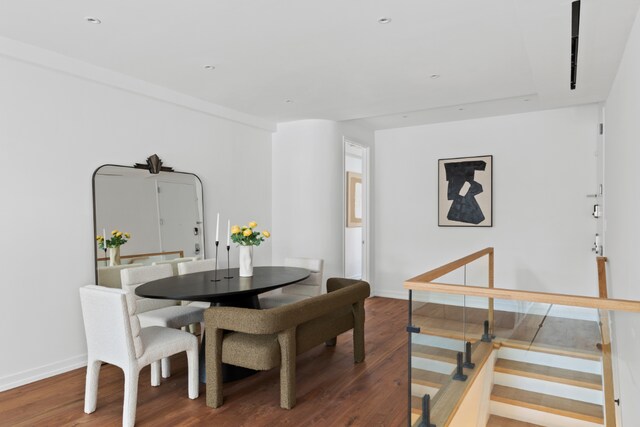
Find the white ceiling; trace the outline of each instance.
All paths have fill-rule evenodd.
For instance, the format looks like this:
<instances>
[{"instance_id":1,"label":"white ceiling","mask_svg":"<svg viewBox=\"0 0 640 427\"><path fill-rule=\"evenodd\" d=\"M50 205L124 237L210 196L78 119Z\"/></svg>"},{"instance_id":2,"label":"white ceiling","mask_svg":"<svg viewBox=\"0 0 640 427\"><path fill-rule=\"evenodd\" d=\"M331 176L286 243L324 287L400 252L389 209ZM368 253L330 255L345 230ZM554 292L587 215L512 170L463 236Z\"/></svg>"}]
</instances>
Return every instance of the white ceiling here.
<instances>
[{"instance_id":1,"label":"white ceiling","mask_svg":"<svg viewBox=\"0 0 640 427\"><path fill-rule=\"evenodd\" d=\"M49 50L261 118L278 122L312 118L361 121L376 129L604 101L614 78L640 0L582 0L582 12L577 90L569 91L570 20L571 0L193 0L189 1L145 0L1 0L0 5L0 36ZM85 16L94 16L103 21L99 26L85 22ZM384 15L393 21L383 26L376 20ZM206 64L215 65L215 70L204 70Z\"/></svg>"}]
</instances>

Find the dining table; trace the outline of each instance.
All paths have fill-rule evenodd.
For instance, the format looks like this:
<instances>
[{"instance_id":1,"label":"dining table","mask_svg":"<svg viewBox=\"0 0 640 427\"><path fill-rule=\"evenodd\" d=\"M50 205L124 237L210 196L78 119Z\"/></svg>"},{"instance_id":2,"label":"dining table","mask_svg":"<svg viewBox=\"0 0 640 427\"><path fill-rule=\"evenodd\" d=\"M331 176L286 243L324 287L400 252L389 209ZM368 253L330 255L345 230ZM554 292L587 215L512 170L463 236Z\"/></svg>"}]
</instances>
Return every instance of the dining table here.
<instances>
[{"instance_id":1,"label":"dining table","mask_svg":"<svg viewBox=\"0 0 640 427\"><path fill-rule=\"evenodd\" d=\"M310 271L303 268L279 266L262 266L253 268L253 277L239 277L239 268L221 269L173 276L144 283L136 288L135 292L138 296L148 298L210 302L212 307L219 306L227 306L260 309L259 294L299 282L309 277ZM223 363L223 381L228 382L243 378L255 373L255 371ZM206 359L205 348L206 330L205 328L200 351L200 381L206 383L206 372L205 367Z\"/></svg>"}]
</instances>

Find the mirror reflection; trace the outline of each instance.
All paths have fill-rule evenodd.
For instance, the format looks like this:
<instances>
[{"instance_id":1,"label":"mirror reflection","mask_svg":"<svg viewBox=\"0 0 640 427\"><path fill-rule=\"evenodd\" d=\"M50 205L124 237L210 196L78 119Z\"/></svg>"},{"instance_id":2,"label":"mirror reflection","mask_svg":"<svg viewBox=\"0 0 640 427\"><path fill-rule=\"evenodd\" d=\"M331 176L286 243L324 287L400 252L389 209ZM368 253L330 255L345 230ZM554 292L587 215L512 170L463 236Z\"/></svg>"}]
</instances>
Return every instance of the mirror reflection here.
<instances>
[{"instance_id":1,"label":"mirror reflection","mask_svg":"<svg viewBox=\"0 0 640 427\"><path fill-rule=\"evenodd\" d=\"M97 283L108 286L119 287L120 270L135 265L150 265L154 263L175 261L181 258L193 259L204 258L204 244L202 186L200 179L195 174L175 172L161 172L153 175L147 170L124 166L104 165L96 171L93 178L94 194L94 226L96 238L96 257Z\"/></svg>"}]
</instances>

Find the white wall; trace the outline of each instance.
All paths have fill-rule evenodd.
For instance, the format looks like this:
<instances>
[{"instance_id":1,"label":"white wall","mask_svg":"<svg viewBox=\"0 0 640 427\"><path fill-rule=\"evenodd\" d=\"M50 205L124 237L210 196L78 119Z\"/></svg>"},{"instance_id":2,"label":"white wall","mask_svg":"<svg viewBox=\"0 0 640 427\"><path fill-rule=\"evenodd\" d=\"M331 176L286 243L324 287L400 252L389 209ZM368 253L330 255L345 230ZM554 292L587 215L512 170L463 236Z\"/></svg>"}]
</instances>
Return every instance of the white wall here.
<instances>
[{"instance_id":1,"label":"white wall","mask_svg":"<svg viewBox=\"0 0 640 427\"><path fill-rule=\"evenodd\" d=\"M638 161L640 155L640 18L637 17L628 41L622 61L611 91L605 105L605 201L604 214L606 225L606 242L604 248L608 260L609 284L609 296L613 298L640 300L640 271L637 267L640 237L640 228L637 223L640 210L640 198L638 194ZM640 416L640 407L636 404L640 393L640 314L616 313L614 319L613 349L617 360L620 393L622 422L624 426L636 425Z\"/></svg>"},{"instance_id":2,"label":"white wall","mask_svg":"<svg viewBox=\"0 0 640 427\"><path fill-rule=\"evenodd\" d=\"M585 196L594 192L596 176L594 151L597 137L598 109L594 104L579 107L380 131L376 132L375 268L377 293L388 296L407 297L402 285L404 280L487 246L495 246L496 286L500 287L572 294L595 295L597 291L595 261L591 251L595 222L591 215L593 200ZM494 155L493 208L494 227L490 228L450 228L437 226L437 159L489 154Z\"/></svg>"},{"instance_id":3,"label":"white wall","mask_svg":"<svg viewBox=\"0 0 640 427\"><path fill-rule=\"evenodd\" d=\"M3 243L0 247L2 297L4 302L0 315L2 350L0 354L0 389L84 364L85 340L77 288L94 281L91 175L97 167L106 163L131 165L156 152L168 166L200 175L204 189L206 245L207 255L212 257L216 212L236 223L254 220L269 228L271 223L271 133L153 98L136 94L61 72L0 56L0 195L2 199L0 222L3 226ZM257 264L271 264L271 246L271 241L255 251ZM237 266L237 253L234 248L230 258Z\"/></svg>"},{"instance_id":4,"label":"white wall","mask_svg":"<svg viewBox=\"0 0 640 427\"><path fill-rule=\"evenodd\" d=\"M298 256L324 259L324 279L344 276L342 240L345 214L343 195L344 176L343 155L343 136L366 146L373 145L373 132L342 123L325 120L304 120L278 124L278 131L274 134L272 155L273 185L273 264L281 264L286 256Z\"/></svg>"}]
</instances>

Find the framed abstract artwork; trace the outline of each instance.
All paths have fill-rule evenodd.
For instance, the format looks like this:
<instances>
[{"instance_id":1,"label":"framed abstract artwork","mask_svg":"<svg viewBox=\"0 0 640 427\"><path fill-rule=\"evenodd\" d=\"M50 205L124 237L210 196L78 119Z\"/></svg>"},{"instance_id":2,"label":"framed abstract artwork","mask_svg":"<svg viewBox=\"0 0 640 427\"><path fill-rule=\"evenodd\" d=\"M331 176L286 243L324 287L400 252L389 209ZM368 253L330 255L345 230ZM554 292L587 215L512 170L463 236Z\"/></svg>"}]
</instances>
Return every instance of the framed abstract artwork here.
<instances>
[{"instance_id":1,"label":"framed abstract artwork","mask_svg":"<svg viewBox=\"0 0 640 427\"><path fill-rule=\"evenodd\" d=\"M443 159L438 159L438 225L445 227L493 227L492 201L493 197L492 179L493 175L493 156L488 155L484 156Z\"/></svg>"},{"instance_id":2,"label":"framed abstract artwork","mask_svg":"<svg viewBox=\"0 0 640 427\"><path fill-rule=\"evenodd\" d=\"M362 204L363 200L362 193L362 181L361 174L353 172L347 172L347 227L362 227Z\"/></svg>"}]
</instances>

